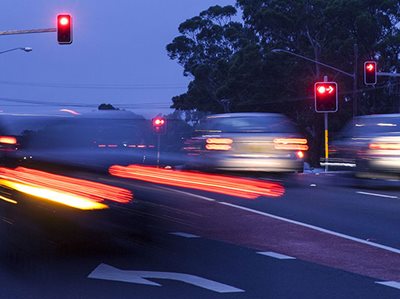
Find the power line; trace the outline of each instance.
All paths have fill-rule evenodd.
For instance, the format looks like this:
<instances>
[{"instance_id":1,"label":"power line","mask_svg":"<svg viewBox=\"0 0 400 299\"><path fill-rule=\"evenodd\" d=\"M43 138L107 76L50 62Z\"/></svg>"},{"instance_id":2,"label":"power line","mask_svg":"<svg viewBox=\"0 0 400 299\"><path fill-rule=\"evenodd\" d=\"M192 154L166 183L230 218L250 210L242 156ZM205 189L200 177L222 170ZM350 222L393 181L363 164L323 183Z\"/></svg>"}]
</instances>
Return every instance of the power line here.
<instances>
[{"instance_id":1,"label":"power line","mask_svg":"<svg viewBox=\"0 0 400 299\"><path fill-rule=\"evenodd\" d=\"M53 88L76 89L100 89L123 90L147 90L151 89L162 90L171 89L173 90L187 88L187 85L175 84L148 84L144 83L132 84L116 84L80 83L51 83L29 82L5 81L0 81L0 84L3 85L24 86L46 88Z\"/></svg>"}]
</instances>

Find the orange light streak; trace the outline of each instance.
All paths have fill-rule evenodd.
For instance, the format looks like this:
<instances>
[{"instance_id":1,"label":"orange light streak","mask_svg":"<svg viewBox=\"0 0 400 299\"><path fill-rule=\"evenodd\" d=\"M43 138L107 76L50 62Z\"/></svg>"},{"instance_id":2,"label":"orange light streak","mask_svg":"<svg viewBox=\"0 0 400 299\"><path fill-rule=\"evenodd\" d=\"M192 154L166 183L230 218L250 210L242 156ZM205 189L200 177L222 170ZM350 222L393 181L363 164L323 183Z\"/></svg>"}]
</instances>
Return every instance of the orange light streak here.
<instances>
[{"instance_id":1,"label":"orange light streak","mask_svg":"<svg viewBox=\"0 0 400 299\"><path fill-rule=\"evenodd\" d=\"M15 169L11 169L0 167L0 184L4 185L24 193L29 194L55 202L61 203L65 205L80 209L94 209L105 208L108 206L101 203L105 200L114 201L120 203L129 203L133 197L131 192L125 189L86 180L73 178L37 170L20 167Z\"/></svg>"},{"instance_id":2,"label":"orange light streak","mask_svg":"<svg viewBox=\"0 0 400 299\"><path fill-rule=\"evenodd\" d=\"M278 197L284 195L284 190L283 186L277 183L272 183L264 181L232 177L212 174L208 174L186 171L176 171L146 166L141 166L135 165L125 166L113 165L109 170L110 174L114 176L139 180L173 186L195 189L251 199L254 199L260 196Z\"/></svg>"}]
</instances>

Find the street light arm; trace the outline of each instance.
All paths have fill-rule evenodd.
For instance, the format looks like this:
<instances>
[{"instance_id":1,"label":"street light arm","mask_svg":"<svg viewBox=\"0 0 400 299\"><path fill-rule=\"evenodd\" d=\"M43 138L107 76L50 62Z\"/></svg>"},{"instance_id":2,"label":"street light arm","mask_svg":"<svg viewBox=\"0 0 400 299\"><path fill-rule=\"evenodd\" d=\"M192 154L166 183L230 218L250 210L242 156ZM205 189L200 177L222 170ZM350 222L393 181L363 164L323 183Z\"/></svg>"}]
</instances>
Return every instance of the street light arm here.
<instances>
[{"instance_id":1,"label":"street light arm","mask_svg":"<svg viewBox=\"0 0 400 299\"><path fill-rule=\"evenodd\" d=\"M320 62L304 56L297 54L287 50L281 49L274 49L270 51L274 53L282 52L307 60L315 63L326 67L334 70L351 77L354 79L355 77L355 75L344 71L330 65L323 63Z\"/></svg>"},{"instance_id":2,"label":"street light arm","mask_svg":"<svg viewBox=\"0 0 400 299\"><path fill-rule=\"evenodd\" d=\"M22 50L26 52L28 52L32 51L32 48L28 47L16 47L18 48L7 49L9 50L1 51L0 54L1 54L9 52L18 50Z\"/></svg>"}]
</instances>

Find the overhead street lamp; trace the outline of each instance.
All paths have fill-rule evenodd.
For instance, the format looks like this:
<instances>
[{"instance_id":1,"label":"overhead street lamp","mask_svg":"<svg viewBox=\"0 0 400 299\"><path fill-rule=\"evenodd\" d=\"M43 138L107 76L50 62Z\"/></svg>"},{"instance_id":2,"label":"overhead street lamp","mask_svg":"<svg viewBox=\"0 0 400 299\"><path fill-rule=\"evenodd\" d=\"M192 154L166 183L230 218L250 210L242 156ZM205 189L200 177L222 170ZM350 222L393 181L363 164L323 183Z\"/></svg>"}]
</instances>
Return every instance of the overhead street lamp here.
<instances>
[{"instance_id":1,"label":"overhead street lamp","mask_svg":"<svg viewBox=\"0 0 400 299\"><path fill-rule=\"evenodd\" d=\"M31 52L32 50L32 48L30 47L16 47L18 48L14 48L3 51L0 51L0 55L1 54L13 51L20 50L27 52Z\"/></svg>"}]
</instances>

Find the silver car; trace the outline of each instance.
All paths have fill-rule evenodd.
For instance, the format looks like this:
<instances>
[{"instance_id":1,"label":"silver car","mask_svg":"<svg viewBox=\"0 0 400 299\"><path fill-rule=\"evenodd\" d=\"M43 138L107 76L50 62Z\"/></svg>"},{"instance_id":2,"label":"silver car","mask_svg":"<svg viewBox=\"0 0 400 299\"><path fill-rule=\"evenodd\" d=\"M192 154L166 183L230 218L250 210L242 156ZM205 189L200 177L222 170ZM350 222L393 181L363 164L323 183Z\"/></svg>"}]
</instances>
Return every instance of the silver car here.
<instances>
[{"instance_id":1,"label":"silver car","mask_svg":"<svg viewBox=\"0 0 400 299\"><path fill-rule=\"evenodd\" d=\"M360 116L349 122L341 132L330 148L330 165L349 166L355 171L356 176L371 178L381 178L400 179L400 114L383 114L381 115L372 115Z\"/></svg>"},{"instance_id":2,"label":"silver car","mask_svg":"<svg viewBox=\"0 0 400 299\"><path fill-rule=\"evenodd\" d=\"M308 149L307 139L299 133L294 124L284 115L272 113L231 113L211 115L202 120L196 129L194 136L187 140L184 148L187 154L190 168L199 168L209 170L271 172L303 172L304 155Z\"/></svg>"}]
</instances>

